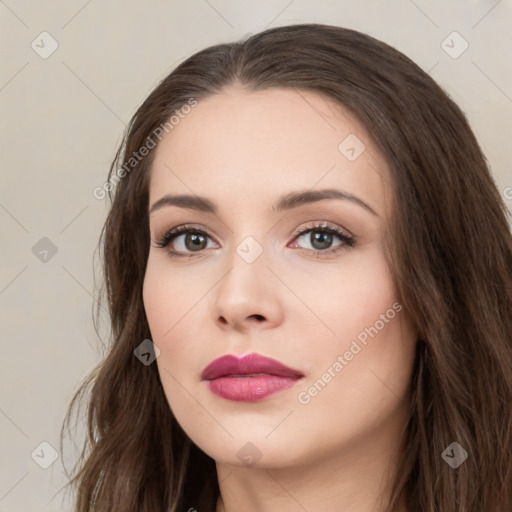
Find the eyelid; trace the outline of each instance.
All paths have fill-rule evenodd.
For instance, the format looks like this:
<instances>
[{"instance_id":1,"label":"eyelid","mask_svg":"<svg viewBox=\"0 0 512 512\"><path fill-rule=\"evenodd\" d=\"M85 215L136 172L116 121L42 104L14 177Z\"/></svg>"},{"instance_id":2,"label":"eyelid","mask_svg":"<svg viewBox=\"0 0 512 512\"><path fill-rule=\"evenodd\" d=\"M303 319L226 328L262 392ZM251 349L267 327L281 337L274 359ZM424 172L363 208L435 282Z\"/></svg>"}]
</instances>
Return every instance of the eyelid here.
<instances>
[{"instance_id":1,"label":"eyelid","mask_svg":"<svg viewBox=\"0 0 512 512\"><path fill-rule=\"evenodd\" d=\"M348 238L354 238L354 235L344 228L336 224L332 223L328 221L314 221L319 223L308 227L300 227L296 229L292 236L296 237L308 231L317 229L318 230L327 228L335 231L340 233Z\"/></svg>"}]
</instances>

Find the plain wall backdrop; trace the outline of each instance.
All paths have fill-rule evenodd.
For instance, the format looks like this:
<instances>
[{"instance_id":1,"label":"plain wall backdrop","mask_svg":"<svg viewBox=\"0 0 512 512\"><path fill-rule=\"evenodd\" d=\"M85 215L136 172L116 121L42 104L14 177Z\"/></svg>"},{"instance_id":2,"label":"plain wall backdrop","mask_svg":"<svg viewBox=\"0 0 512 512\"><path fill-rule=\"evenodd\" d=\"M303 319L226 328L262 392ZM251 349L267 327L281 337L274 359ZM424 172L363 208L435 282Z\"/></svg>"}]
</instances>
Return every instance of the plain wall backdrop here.
<instances>
[{"instance_id":1,"label":"plain wall backdrop","mask_svg":"<svg viewBox=\"0 0 512 512\"><path fill-rule=\"evenodd\" d=\"M2 319L0 369L0 512L50 512L70 510L69 497L58 489L67 482L59 449L59 431L68 402L82 379L100 359L103 351L94 331L91 317L96 291L93 278L93 256L107 211L107 200L96 200L92 191L105 182L110 164L126 123L155 85L181 61L208 45L231 41L266 28L305 22L327 23L357 29L396 47L429 73L463 109L481 144L507 206L512 207L512 145L510 141L512 109L512 73L509 56L512 49L512 1L506 0L399 0L384 1L284 0L265 1L205 0L175 1L65 0L54 1L0 0L0 36L2 63L0 68L1 170L0 207L1 237L0 296ZM65 453L64 461L69 468L74 460Z\"/></svg>"}]
</instances>

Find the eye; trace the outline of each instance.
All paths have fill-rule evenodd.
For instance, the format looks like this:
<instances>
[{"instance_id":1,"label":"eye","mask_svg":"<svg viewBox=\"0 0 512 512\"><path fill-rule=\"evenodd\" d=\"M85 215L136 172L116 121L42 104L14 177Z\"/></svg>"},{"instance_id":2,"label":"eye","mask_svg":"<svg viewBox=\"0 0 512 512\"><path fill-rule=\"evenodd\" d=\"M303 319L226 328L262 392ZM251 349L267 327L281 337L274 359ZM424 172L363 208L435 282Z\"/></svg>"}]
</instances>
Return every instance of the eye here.
<instances>
[{"instance_id":1,"label":"eye","mask_svg":"<svg viewBox=\"0 0 512 512\"><path fill-rule=\"evenodd\" d=\"M331 255L355 246L355 238L337 226L326 223L320 223L294 233L294 240L292 248L298 247L296 240L304 239L311 247L301 248L309 252L319 257L326 255ZM173 248L168 248L168 252L171 257L192 257L208 248L208 239L211 238L206 231L197 227L188 225L183 225L172 229L164 234L155 245L159 248L164 248L175 245ZM331 247L335 238L339 239L341 243L333 248Z\"/></svg>"},{"instance_id":2,"label":"eye","mask_svg":"<svg viewBox=\"0 0 512 512\"><path fill-rule=\"evenodd\" d=\"M209 236L204 230L188 225L181 225L165 233L161 239L156 243L157 247L166 248L168 245L176 243L178 245L178 249L169 249L168 251L171 256L187 256L192 257L194 252L200 252L206 248L207 240Z\"/></svg>"},{"instance_id":3,"label":"eye","mask_svg":"<svg viewBox=\"0 0 512 512\"><path fill-rule=\"evenodd\" d=\"M310 246L307 250L317 254L317 256L330 255L346 249L355 246L355 238L337 226L326 223L322 223L300 230L295 233L295 240L304 239ZM333 241L337 237L342 243L332 248Z\"/></svg>"}]
</instances>

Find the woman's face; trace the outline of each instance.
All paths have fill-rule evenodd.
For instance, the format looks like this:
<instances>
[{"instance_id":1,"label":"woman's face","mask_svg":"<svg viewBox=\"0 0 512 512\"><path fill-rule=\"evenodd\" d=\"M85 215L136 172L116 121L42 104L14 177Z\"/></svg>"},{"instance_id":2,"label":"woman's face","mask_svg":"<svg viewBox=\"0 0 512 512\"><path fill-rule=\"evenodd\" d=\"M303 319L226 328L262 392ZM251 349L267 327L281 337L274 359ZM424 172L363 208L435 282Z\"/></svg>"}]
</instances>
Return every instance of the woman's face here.
<instances>
[{"instance_id":1,"label":"woman's face","mask_svg":"<svg viewBox=\"0 0 512 512\"><path fill-rule=\"evenodd\" d=\"M351 453L356 457L364 446L384 451L406 420L416 334L398 298L384 254L383 232L392 206L389 168L361 125L344 108L313 92L279 89L251 92L232 87L201 101L158 143L150 183L150 231L152 239L142 295L153 342L161 350L156 362L170 408L182 428L199 447L216 461L240 466L283 467ZM205 378L203 371L212 361L229 354L237 358L252 353L276 360L295 372L282 374L270 366L222 366ZM180 225L193 231L178 234L164 247L156 247L161 238ZM165 196L189 196L180 205Z\"/></svg>"}]
</instances>

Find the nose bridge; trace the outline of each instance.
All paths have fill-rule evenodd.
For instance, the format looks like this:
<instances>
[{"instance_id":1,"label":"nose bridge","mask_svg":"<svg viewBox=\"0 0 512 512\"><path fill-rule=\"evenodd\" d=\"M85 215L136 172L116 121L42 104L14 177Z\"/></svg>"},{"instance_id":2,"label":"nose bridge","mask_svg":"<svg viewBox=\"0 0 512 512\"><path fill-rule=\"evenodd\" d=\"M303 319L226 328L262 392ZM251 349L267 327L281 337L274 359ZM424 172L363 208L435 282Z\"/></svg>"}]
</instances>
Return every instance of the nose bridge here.
<instances>
[{"instance_id":1,"label":"nose bridge","mask_svg":"<svg viewBox=\"0 0 512 512\"><path fill-rule=\"evenodd\" d=\"M246 221L243 217L243 211L251 211L256 212L259 207L255 204L245 204L240 209L236 221L231 223L231 237L234 242L229 244L230 249L228 257L229 267L232 269L230 273L234 273L244 279L250 279L253 272L257 272L259 276L270 273L266 266L270 263L269 254L269 246L268 225L259 218L253 223Z\"/></svg>"},{"instance_id":2,"label":"nose bridge","mask_svg":"<svg viewBox=\"0 0 512 512\"><path fill-rule=\"evenodd\" d=\"M246 236L243 240L234 246L228 259L229 271L223 280L220 284L223 291L233 294L232 300L240 300L244 297L255 297L258 293L257 288L265 282L270 273L267 267L268 260L264 246L252 236Z\"/></svg>"},{"instance_id":3,"label":"nose bridge","mask_svg":"<svg viewBox=\"0 0 512 512\"><path fill-rule=\"evenodd\" d=\"M267 267L270 262L268 251L255 237L250 235L244 237L242 241L232 247L227 262L227 272L221 280L215 294L215 302L213 312L216 322L221 321L223 325L230 324L236 328L243 326L250 318L254 319L276 321L280 310L277 296L278 292L272 278L272 273Z\"/></svg>"}]
</instances>

